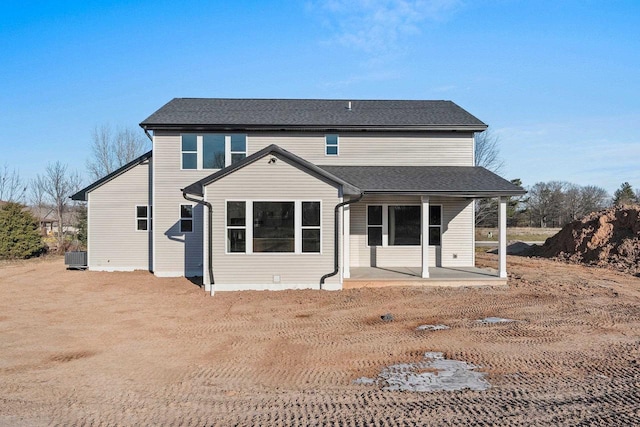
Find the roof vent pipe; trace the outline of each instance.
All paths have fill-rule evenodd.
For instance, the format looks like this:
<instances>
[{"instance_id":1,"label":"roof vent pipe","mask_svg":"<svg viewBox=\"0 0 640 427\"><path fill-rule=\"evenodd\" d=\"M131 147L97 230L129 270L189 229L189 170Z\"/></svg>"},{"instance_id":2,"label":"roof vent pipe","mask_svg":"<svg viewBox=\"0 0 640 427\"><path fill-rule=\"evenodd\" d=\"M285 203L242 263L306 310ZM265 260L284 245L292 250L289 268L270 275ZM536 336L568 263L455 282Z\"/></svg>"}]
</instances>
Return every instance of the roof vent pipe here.
<instances>
[{"instance_id":1,"label":"roof vent pipe","mask_svg":"<svg viewBox=\"0 0 640 427\"><path fill-rule=\"evenodd\" d=\"M353 102L349 101L348 102L347 110L350 111L352 110L352 103Z\"/></svg>"}]
</instances>

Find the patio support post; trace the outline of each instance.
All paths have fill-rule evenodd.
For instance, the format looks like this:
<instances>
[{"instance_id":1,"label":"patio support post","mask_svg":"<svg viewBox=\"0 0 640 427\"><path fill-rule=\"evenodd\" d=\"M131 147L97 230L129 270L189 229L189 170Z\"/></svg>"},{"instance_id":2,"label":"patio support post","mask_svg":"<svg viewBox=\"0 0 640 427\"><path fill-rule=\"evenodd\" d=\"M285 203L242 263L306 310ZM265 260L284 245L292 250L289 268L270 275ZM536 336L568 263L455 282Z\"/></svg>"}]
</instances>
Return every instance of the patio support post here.
<instances>
[{"instance_id":1,"label":"patio support post","mask_svg":"<svg viewBox=\"0 0 640 427\"><path fill-rule=\"evenodd\" d=\"M422 260L422 278L429 278L429 196L423 196L421 200L422 202L422 207L421 211L422 215L421 222L421 232L422 240L421 238Z\"/></svg>"},{"instance_id":2,"label":"patio support post","mask_svg":"<svg viewBox=\"0 0 640 427\"><path fill-rule=\"evenodd\" d=\"M507 198L503 197L499 197L499 208L498 215L499 235L498 256L499 260L498 264L499 278L507 278L506 261L506 244L507 240L506 219L506 212Z\"/></svg>"},{"instance_id":3,"label":"patio support post","mask_svg":"<svg viewBox=\"0 0 640 427\"><path fill-rule=\"evenodd\" d=\"M343 264L342 262L343 279L347 279L350 278L350 205L345 205L342 207L343 211L343 221L342 252Z\"/></svg>"}]
</instances>

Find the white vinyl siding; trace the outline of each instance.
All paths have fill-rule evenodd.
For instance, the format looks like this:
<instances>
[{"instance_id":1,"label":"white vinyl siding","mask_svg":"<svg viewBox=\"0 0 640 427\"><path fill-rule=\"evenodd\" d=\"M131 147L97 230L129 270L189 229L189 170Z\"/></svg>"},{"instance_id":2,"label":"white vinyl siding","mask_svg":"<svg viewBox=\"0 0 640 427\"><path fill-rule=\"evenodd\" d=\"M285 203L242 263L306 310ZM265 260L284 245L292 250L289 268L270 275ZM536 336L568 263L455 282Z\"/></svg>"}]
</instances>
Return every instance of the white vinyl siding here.
<instances>
[{"instance_id":1,"label":"white vinyl siding","mask_svg":"<svg viewBox=\"0 0 640 427\"><path fill-rule=\"evenodd\" d=\"M421 246L385 246L367 247L367 235L366 212L367 206L376 205L384 205L383 212L387 209L385 205L420 205L420 196L366 196L363 200L350 206L351 231L350 242L350 258L352 267L365 267L369 266L386 267L421 267ZM442 206L442 246L429 246L429 252L430 266L454 267L459 266L473 266L473 236L474 230L472 201L461 198L430 197L430 204ZM383 228L383 240L387 241L387 229Z\"/></svg>"},{"instance_id":2,"label":"white vinyl siding","mask_svg":"<svg viewBox=\"0 0 640 427\"><path fill-rule=\"evenodd\" d=\"M341 201L336 187L308 174L280 159L274 162L269 163L271 156L267 156L212 183L206 187L207 200L213 204L213 268L215 279L214 290L259 288L270 289L293 287L319 288L320 277L334 270L333 259L334 247L333 243L334 221L333 213L335 205ZM227 244L225 224L226 203L230 200L263 201L321 201L321 253L259 253L247 254L227 253ZM339 274L328 279L326 283L334 287L339 286ZM249 231L251 224L247 219L247 240L251 239ZM300 223L296 228L302 228Z\"/></svg>"},{"instance_id":3,"label":"white vinyl siding","mask_svg":"<svg viewBox=\"0 0 640 427\"><path fill-rule=\"evenodd\" d=\"M88 265L90 270L122 271L140 269L147 270L151 268L150 263L151 256L150 231L146 230L137 230L138 219L148 219L138 217L138 207L147 207L150 203L149 179L151 160L138 165L89 192L88 197ZM149 229L151 222L146 222Z\"/></svg>"}]
</instances>

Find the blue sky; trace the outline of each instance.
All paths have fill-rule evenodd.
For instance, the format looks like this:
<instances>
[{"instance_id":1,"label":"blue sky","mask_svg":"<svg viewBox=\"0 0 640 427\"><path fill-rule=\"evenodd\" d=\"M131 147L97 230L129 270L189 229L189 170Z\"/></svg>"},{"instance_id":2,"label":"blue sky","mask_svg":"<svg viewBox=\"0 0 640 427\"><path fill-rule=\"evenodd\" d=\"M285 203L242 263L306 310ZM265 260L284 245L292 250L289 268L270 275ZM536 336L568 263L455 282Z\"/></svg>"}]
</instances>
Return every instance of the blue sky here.
<instances>
[{"instance_id":1,"label":"blue sky","mask_svg":"<svg viewBox=\"0 0 640 427\"><path fill-rule=\"evenodd\" d=\"M560 180L602 186L611 193L625 180L640 189L640 137L636 128L640 121L640 1L444 0L420 1L328 0L290 1L32 1L0 3L0 166L7 164L28 180L44 170L48 161L61 160L83 174L90 154L91 134L94 126L133 127L173 97L332 98L359 99L451 99L484 121L499 136L504 178L521 178L526 187L539 181Z\"/></svg>"}]
</instances>

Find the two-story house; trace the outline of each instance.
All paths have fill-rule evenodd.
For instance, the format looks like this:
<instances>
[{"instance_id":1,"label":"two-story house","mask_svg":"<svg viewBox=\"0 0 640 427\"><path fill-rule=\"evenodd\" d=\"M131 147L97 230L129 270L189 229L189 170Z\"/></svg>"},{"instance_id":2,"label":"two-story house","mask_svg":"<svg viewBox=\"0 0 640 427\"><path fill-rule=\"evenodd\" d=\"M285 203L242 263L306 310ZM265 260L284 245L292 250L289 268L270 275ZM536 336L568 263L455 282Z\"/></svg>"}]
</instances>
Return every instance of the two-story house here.
<instances>
[{"instance_id":1,"label":"two-story house","mask_svg":"<svg viewBox=\"0 0 640 427\"><path fill-rule=\"evenodd\" d=\"M428 280L441 269L465 274L474 272L474 199L498 197L500 225L498 280L506 280L506 197L525 193L523 189L474 164L474 135L488 126L451 101L260 99L210 99L176 98L139 124L153 141L153 150L73 195L73 199L88 201L88 269L112 271L146 269L158 276L202 276L206 290L311 288L340 289L355 271L361 279L376 279L378 271L396 273L418 280Z\"/></svg>"}]
</instances>

